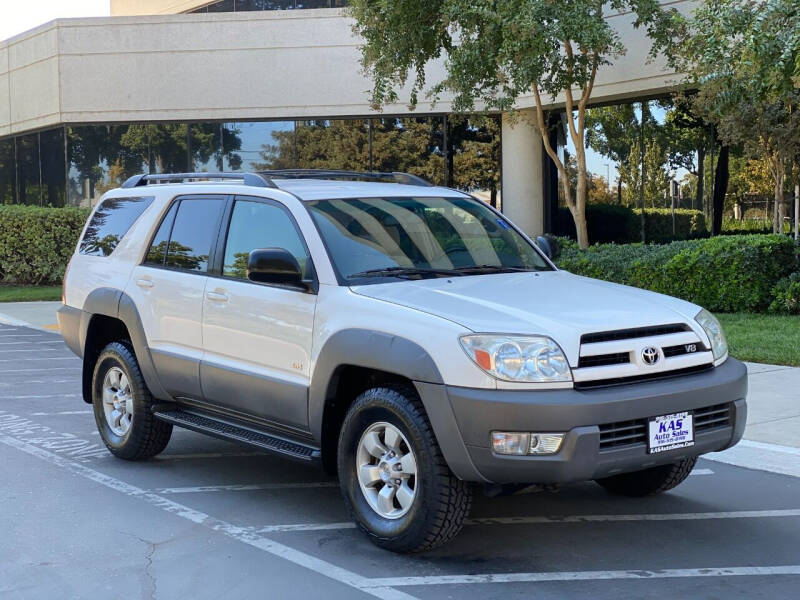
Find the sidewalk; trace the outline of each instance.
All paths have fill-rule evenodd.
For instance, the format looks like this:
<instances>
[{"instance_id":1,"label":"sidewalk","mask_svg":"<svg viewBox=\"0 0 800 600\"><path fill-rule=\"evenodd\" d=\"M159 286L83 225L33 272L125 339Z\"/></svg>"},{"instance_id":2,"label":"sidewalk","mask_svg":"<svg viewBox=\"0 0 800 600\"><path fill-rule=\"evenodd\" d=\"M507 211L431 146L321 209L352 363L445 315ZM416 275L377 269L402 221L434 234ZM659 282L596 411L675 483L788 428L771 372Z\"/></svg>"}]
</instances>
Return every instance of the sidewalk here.
<instances>
[{"instance_id":1,"label":"sidewalk","mask_svg":"<svg viewBox=\"0 0 800 600\"><path fill-rule=\"evenodd\" d=\"M800 368L754 363L747 363L749 376L748 419L743 442L728 451L705 456L709 459L736 465L792 475L800 477ZM0 323L20 325L53 332L57 331L56 311L61 302L22 302L18 303L0 303Z\"/></svg>"}]
</instances>

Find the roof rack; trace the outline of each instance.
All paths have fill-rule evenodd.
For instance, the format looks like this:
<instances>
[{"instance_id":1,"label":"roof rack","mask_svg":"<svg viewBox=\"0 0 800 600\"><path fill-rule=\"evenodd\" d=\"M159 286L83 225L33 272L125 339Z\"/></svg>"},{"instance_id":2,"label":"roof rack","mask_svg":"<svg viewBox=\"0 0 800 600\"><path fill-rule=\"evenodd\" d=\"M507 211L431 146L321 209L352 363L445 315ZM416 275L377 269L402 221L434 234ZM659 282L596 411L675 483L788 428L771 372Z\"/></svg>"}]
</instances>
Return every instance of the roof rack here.
<instances>
[{"instance_id":1,"label":"roof rack","mask_svg":"<svg viewBox=\"0 0 800 600\"><path fill-rule=\"evenodd\" d=\"M132 176L122 184L121 188L129 188L145 186L151 183L165 184L168 183L179 183L197 181L220 180L241 180L245 186L278 188L270 179L255 173L228 172L226 173L185 173L163 174L141 174Z\"/></svg>"},{"instance_id":2,"label":"roof rack","mask_svg":"<svg viewBox=\"0 0 800 600\"><path fill-rule=\"evenodd\" d=\"M407 173L399 172L358 171L315 169L279 169L261 171L257 173L267 178L308 179L328 179L363 180L367 181L376 180L390 180L395 183L428 187L434 185L421 177Z\"/></svg>"}]
</instances>

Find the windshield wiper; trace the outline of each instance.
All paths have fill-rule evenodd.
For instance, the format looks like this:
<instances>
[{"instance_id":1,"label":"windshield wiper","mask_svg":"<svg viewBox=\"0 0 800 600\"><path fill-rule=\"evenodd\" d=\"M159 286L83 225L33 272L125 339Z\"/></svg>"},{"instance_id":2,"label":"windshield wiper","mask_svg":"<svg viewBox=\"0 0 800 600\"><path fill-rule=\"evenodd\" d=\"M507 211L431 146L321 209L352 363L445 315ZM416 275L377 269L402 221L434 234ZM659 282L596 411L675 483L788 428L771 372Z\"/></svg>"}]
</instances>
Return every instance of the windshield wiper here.
<instances>
[{"instance_id":1,"label":"windshield wiper","mask_svg":"<svg viewBox=\"0 0 800 600\"><path fill-rule=\"evenodd\" d=\"M452 269L422 268L392 266L390 267L371 269L355 273L348 275L348 278L363 277L373 277L386 276L393 277L435 275L448 276L458 276L464 274L458 270Z\"/></svg>"},{"instance_id":2,"label":"windshield wiper","mask_svg":"<svg viewBox=\"0 0 800 600\"><path fill-rule=\"evenodd\" d=\"M528 272L536 270L534 268L518 267L495 265L490 265L487 264L483 265L475 265L456 268L454 270L463 274L468 273L492 273L515 272Z\"/></svg>"}]
</instances>

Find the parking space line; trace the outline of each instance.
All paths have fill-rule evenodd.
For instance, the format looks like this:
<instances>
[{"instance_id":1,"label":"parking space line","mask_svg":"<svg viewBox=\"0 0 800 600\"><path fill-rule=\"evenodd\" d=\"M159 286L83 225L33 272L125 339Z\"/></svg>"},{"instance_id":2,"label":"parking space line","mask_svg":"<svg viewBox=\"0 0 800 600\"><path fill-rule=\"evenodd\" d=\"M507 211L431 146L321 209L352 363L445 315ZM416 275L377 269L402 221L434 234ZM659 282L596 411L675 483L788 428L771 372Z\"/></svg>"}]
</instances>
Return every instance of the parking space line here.
<instances>
[{"instance_id":1,"label":"parking space line","mask_svg":"<svg viewBox=\"0 0 800 600\"><path fill-rule=\"evenodd\" d=\"M800 477L800 448L791 447L748 440L742 440L735 446L721 452L703 455L704 459L746 468L796 477Z\"/></svg>"},{"instance_id":2,"label":"parking space line","mask_svg":"<svg viewBox=\"0 0 800 600\"><path fill-rule=\"evenodd\" d=\"M644 570L598 571L510 573L496 573L469 575L420 576L376 578L370 580L374 585L392 587L439 585L536 582L581 581L605 580L644 579L749 576L800 575L800 565L782 565L780 566L722 567L682 569Z\"/></svg>"},{"instance_id":3,"label":"parking space line","mask_svg":"<svg viewBox=\"0 0 800 600\"><path fill-rule=\"evenodd\" d=\"M31 413L31 416L50 416L73 415L78 415L93 414L93 411L89 410L78 410L74 411L70 411L48 412L37 412Z\"/></svg>"},{"instance_id":4,"label":"parking space line","mask_svg":"<svg viewBox=\"0 0 800 600\"><path fill-rule=\"evenodd\" d=\"M197 524L305 568L383 600L417 600L414 596L376 583L370 579L321 559L272 540L247 531L242 528L199 511L180 504L154 493L135 486L43 449L6 435L0 435L0 442L28 454L39 458L84 478L131 497L135 497L161 510Z\"/></svg>"},{"instance_id":5,"label":"parking space line","mask_svg":"<svg viewBox=\"0 0 800 600\"><path fill-rule=\"evenodd\" d=\"M41 369L4 369L0 370L0 374L7 373L19 373L32 372L41 373ZM59 370L64 370L75 371L77 367L50 367L46 370L50 371Z\"/></svg>"},{"instance_id":6,"label":"parking space line","mask_svg":"<svg viewBox=\"0 0 800 600\"><path fill-rule=\"evenodd\" d=\"M26 344L24 345L39 344L64 344L63 340L59 339L60 340L54 340L37 342L25 341L4 342L0 342L0 346L15 345Z\"/></svg>"},{"instance_id":7,"label":"parking space line","mask_svg":"<svg viewBox=\"0 0 800 600\"><path fill-rule=\"evenodd\" d=\"M326 487L338 487L338 482L332 481L322 481L320 482L275 483L255 484L217 485L188 487L160 488L152 490L154 493L163 494L202 493L211 492L240 491L272 490L289 489L323 488Z\"/></svg>"},{"instance_id":8,"label":"parking space line","mask_svg":"<svg viewBox=\"0 0 800 600\"><path fill-rule=\"evenodd\" d=\"M77 394L50 394L48 395L39 395L17 396L8 396L0 397L0 400L8 400L31 399L37 399L60 398L76 398L81 396Z\"/></svg>"},{"instance_id":9,"label":"parking space line","mask_svg":"<svg viewBox=\"0 0 800 600\"><path fill-rule=\"evenodd\" d=\"M709 513L681 513L647 514L547 516L511 517L486 517L468 518L465 522L466 526L512 525L602 522L670 521L758 518L800 517L800 509L786 509L784 510L736 511ZM243 528L254 533L338 530L354 529L356 525L352 522L284 524Z\"/></svg>"}]
</instances>

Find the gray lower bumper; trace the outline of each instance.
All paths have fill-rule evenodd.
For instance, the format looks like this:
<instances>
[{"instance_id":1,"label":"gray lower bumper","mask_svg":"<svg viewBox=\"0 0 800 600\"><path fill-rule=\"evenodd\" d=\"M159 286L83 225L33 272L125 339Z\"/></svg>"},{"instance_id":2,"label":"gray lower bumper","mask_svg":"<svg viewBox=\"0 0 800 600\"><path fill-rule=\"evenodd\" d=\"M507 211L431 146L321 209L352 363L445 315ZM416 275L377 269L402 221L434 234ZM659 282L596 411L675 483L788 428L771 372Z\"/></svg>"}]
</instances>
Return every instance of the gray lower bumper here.
<instances>
[{"instance_id":1,"label":"gray lower bumper","mask_svg":"<svg viewBox=\"0 0 800 600\"><path fill-rule=\"evenodd\" d=\"M589 390L512 391L486 390L448 386L446 392L471 465L475 472L466 474L462 460L456 473L464 479L502 483L554 483L595 479L623 472L634 471L724 449L737 443L743 434L746 418L747 373L745 366L734 358L709 371L670 379ZM727 403L731 405L730 422L726 425L695 432L695 446L649 455L645 443L601 449L600 438L601 425L635 420ZM490 447L490 433L494 431L568 432L560 450L553 456L510 457L495 454Z\"/></svg>"}]
</instances>

